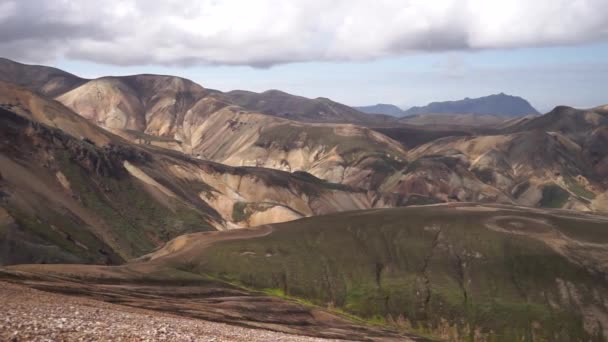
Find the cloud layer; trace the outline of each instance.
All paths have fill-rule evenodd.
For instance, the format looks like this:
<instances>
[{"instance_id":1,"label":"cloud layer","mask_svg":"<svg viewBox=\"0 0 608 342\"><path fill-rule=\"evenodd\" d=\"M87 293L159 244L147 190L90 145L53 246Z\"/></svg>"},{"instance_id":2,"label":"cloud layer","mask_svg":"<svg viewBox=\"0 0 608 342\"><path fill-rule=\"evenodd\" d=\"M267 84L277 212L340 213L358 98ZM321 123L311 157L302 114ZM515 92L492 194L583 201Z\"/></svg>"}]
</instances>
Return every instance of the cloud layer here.
<instances>
[{"instance_id":1,"label":"cloud layer","mask_svg":"<svg viewBox=\"0 0 608 342\"><path fill-rule=\"evenodd\" d=\"M367 60L389 56L428 51L511 48L579 44L608 40L608 1L604 0L295 0L115 0L93 1L69 0L0 0L0 54L5 57L35 62L45 62L58 58L76 59L116 65L157 64L161 65L228 64L262 67L284 63L320 61Z\"/></svg>"}]
</instances>

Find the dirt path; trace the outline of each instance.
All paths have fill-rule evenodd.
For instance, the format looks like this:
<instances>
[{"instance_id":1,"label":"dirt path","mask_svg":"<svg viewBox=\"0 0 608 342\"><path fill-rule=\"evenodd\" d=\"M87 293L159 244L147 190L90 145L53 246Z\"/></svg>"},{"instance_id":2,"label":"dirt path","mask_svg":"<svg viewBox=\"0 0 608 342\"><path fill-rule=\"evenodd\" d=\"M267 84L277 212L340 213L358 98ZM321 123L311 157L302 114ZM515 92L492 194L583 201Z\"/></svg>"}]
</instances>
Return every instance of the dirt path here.
<instances>
[{"instance_id":1,"label":"dirt path","mask_svg":"<svg viewBox=\"0 0 608 342\"><path fill-rule=\"evenodd\" d=\"M545 220L519 216L496 216L486 220L485 225L488 229L504 233L529 237L537 240L543 243L572 262L592 271L602 273L608 272L608 244L604 243L597 243L578 240L565 234ZM589 264L589 260L596 260L597 262Z\"/></svg>"},{"instance_id":2,"label":"dirt path","mask_svg":"<svg viewBox=\"0 0 608 342\"><path fill-rule=\"evenodd\" d=\"M220 231L204 232L182 235L168 242L165 246L158 250L149 254L143 256L133 261L132 264L143 262L148 262L166 258L176 258L184 260L183 258L191 258L213 244L222 241L247 239L266 236L272 232L273 228L269 225L263 225L253 228L245 228L226 231Z\"/></svg>"}]
</instances>

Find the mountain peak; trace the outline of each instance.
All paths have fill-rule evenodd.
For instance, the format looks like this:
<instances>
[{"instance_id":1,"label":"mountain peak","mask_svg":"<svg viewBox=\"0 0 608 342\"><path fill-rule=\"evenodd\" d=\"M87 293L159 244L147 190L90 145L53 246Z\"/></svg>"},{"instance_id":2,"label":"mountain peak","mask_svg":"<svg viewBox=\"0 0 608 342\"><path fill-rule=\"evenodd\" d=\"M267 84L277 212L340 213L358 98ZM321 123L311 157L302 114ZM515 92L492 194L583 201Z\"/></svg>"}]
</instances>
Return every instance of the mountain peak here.
<instances>
[{"instance_id":1,"label":"mountain peak","mask_svg":"<svg viewBox=\"0 0 608 342\"><path fill-rule=\"evenodd\" d=\"M270 95L289 95L289 94L283 91L276 89L269 89L265 91L261 94Z\"/></svg>"}]
</instances>

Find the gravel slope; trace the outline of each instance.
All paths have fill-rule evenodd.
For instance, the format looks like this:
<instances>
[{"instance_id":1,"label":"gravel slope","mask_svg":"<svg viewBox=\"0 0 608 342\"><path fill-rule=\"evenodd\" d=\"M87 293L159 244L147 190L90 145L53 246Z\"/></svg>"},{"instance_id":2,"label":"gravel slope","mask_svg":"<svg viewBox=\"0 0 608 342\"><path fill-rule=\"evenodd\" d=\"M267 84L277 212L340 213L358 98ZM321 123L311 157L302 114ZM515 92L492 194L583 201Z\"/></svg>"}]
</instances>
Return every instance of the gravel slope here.
<instances>
[{"instance_id":1,"label":"gravel slope","mask_svg":"<svg viewBox=\"0 0 608 342\"><path fill-rule=\"evenodd\" d=\"M296 342L301 341L329 341L329 340L284 334L265 330L249 329L212 322L185 318L157 312L132 308L88 299L49 293L10 283L0 282L0 340L5 341L204 341L208 342L233 341L237 342L276 341Z\"/></svg>"}]
</instances>

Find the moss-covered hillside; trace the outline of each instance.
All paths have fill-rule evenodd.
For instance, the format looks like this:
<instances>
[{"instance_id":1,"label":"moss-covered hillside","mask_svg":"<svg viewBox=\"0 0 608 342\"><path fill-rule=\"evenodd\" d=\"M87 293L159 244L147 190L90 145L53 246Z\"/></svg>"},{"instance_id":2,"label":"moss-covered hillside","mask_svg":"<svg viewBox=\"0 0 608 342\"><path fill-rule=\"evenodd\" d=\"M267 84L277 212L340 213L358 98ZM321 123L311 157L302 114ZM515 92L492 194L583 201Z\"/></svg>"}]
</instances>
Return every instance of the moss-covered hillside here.
<instances>
[{"instance_id":1,"label":"moss-covered hillside","mask_svg":"<svg viewBox=\"0 0 608 342\"><path fill-rule=\"evenodd\" d=\"M528 211L510 208L462 206L451 208L443 206L429 206L334 214L275 225L273 233L259 238L218 242L198 255L199 264L188 268L225 280L287 296L299 298L375 322L459 340L518 341L601 341L608 326L608 285L606 281L608 253L608 219L577 217L558 212Z\"/></svg>"}]
</instances>

